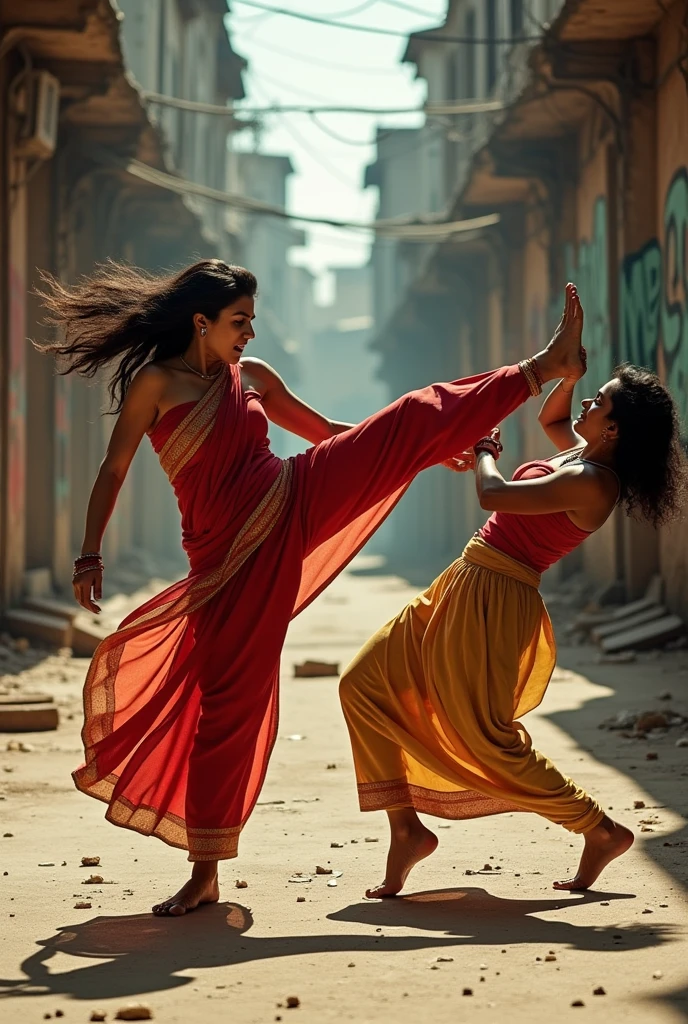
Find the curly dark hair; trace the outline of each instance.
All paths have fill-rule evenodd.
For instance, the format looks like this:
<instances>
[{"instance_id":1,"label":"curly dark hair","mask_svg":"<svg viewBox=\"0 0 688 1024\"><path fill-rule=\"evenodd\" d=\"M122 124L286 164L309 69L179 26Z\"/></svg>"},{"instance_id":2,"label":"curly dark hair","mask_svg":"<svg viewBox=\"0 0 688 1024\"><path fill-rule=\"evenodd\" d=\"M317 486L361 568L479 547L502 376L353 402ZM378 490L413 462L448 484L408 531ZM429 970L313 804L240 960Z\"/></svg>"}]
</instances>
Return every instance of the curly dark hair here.
<instances>
[{"instance_id":1,"label":"curly dark hair","mask_svg":"<svg viewBox=\"0 0 688 1024\"><path fill-rule=\"evenodd\" d=\"M99 265L94 273L70 288L45 271L41 276L46 288L37 292L48 310L48 323L60 329L61 337L53 342L34 343L39 350L56 354L65 365L59 370L63 374L75 372L92 379L103 366L115 364L108 387L113 412L119 412L134 374L147 362L168 359L183 353L192 342L194 328L192 316L200 313L213 323L224 308L244 297L255 297L258 283L251 271L214 259L204 259L179 272L159 277L132 266L112 261Z\"/></svg>"},{"instance_id":2,"label":"curly dark hair","mask_svg":"<svg viewBox=\"0 0 688 1024\"><path fill-rule=\"evenodd\" d=\"M643 518L656 527L681 517L685 506L687 478L686 460L682 445L681 428L677 408L670 393L657 376L649 370L626 363L615 368L613 377L619 384L611 393L612 410L608 418L617 423L619 430L614 466L621 481L620 501L627 513L635 518Z\"/></svg>"}]
</instances>

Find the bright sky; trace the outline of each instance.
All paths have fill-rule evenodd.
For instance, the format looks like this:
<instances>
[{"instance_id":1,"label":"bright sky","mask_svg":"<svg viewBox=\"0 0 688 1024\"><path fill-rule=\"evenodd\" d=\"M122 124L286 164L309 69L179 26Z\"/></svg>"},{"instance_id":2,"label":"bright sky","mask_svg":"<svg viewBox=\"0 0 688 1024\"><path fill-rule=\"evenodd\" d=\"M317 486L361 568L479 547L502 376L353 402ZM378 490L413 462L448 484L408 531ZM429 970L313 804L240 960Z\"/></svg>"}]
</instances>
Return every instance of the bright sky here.
<instances>
[{"instance_id":1,"label":"bright sky","mask_svg":"<svg viewBox=\"0 0 688 1024\"><path fill-rule=\"evenodd\" d=\"M250 62L244 78L248 106L265 106L273 103L389 107L419 107L424 101L425 83L414 79L415 67L399 63L407 42L404 38L386 37L305 22L288 16L257 11L241 0L232 0L228 22L234 48ZM376 189L362 190L364 169L375 157L374 139L377 125L411 127L422 123L422 114L400 115L377 118L365 115L318 114L319 127L307 113L267 116L258 148L264 153L289 155L296 170L289 184L288 209L310 215L369 221L375 217ZM360 25L378 26L406 33L442 24L448 0L318 0L264 0L269 5ZM322 279L329 266L358 265L367 261L370 243L365 235L320 226L307 228L308 246L292 253L294 262L306 265ZM252 148L254 140L248 131L237 136L237 148ZM336 140L331 132L351 142Z\"/></svg>"}]
</instances>

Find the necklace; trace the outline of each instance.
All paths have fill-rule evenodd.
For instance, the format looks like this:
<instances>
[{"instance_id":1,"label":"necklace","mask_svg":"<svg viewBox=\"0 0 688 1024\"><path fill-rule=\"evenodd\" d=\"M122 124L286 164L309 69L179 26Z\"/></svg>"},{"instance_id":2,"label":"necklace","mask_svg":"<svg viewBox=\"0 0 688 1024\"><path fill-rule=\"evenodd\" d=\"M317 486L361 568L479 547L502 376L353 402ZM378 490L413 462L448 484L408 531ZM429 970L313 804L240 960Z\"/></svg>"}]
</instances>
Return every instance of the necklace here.
<instances>
[{"instance_id":1,"label":"necklace","mask_svg":"<svg viewBox=\"0 0 688 1024\"><path fill-rule=\"evenodd\" d=\"M178 356L187 369L200 377L205 380L213 380L217 378L220 374L222 372L222 368L214 374L205 374L191 366L184 358L182 355Z\"/></svg>"},{"instance_id":2,"label":"necklace","mask_svg":"<svg viewBox=\"0 0 688 1024\"><path fill-rule=\"evenodd\" d=\"M562 460L561 466L565 465L572 462L579 460L584 449L582 448L575 451L571 454Z\"/></svg>"}]
</instances>

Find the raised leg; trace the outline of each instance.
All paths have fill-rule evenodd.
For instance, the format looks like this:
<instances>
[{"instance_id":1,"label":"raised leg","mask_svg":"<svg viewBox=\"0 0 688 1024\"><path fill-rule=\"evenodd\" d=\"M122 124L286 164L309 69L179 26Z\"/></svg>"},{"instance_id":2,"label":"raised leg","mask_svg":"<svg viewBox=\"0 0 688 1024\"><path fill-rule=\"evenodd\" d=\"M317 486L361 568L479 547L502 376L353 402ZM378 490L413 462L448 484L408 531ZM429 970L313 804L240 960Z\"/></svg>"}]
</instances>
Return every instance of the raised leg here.
<instances>
[{"instance_id":1,"label":"raised leg","mask_svg":"<svg viewBox=\"0 0 688 1024\"><path fill-rule=\"evenodd\" d=\"M306 553L324 543L376 505L401 492L419 472L445 461L468 448L521 405L530 394L525 378L516 365L448 383L440 383L409 393L348 431L329 438L297 457L294 464L301 483L300 495ZM572 318L573 289L567 287L567 310L549 346L535 357L541 377L546 381L583 372L584 357L581 342L581 323Z\"/></svg>"}]
</instances>

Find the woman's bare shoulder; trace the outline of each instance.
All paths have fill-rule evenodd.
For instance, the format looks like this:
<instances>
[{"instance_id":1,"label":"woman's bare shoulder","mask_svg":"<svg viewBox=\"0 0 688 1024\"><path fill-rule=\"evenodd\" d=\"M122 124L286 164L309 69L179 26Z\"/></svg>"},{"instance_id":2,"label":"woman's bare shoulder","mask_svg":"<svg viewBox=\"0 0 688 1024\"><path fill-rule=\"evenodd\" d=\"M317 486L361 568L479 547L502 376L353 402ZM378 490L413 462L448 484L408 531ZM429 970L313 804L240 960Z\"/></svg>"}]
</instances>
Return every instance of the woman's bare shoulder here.
<instances>
[{"instance_id":1,"label":"woman's bare shoulder","mask_svg":"<svg viewBox=\"0 0 688 1024\"><path fill-rule=\"evenodd\" d=\"M174 370L162 363L149 362L140 369L133 378L126 397L135 401L144 401L149 400L156 401L164 395L174 377Z\"/></svg>"},{"instance_id":2,"label":"woman's bare shoulder","mask_svg":"<svg viewBox=\"0 0 688 1024\"><path fill-rule=\"evenodd\" d=\"M249 385L257 388L263 396L270 392L284 389L284 382L278 373L267 363L261 359L254 357L241 358L239 366L244 382Z\"/></svg>"},{"instance_id":3,"label":"woman's bare shoulder","mask_svg":"<svg viewBox=\"0 0 688 1024\"><path fill-rule=\"evenodd\" d=\"M239 364L242 373L268 383L269 383L280 377L270 365L260 358L254 357L242 357Z\"/></svg>"},{"instance_id":4,"label":"woman's bare shoulder","mask_svg":"<svg viewBox=\"0 0 688 1024\"><path fill-rule=\"evenodd\" d=\"M593 482L600 492L606 495L617 496L619 489L619 477L613 469L604 465L587 460L583 460L583 467L584 473L591 482Z\"/></svg>"}]
</instances>

